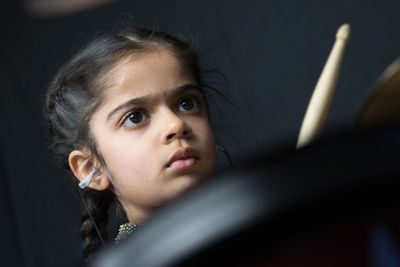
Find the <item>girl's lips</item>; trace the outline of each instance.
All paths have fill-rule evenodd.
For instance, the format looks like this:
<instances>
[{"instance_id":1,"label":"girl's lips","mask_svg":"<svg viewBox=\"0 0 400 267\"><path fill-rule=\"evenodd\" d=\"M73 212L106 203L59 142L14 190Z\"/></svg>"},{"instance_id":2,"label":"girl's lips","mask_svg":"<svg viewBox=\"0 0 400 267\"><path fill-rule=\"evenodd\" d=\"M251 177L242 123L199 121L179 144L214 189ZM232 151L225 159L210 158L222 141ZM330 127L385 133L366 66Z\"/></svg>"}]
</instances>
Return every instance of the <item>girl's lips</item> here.
<instances>
[{"instance_id":1,"label":"girl's lips","mask_svg":"<svg viewBox=\"0 0 400 267\"><path fill-rule=\"evenodd\" d=\"M189 167L195 164L197 159L193 157L186 157L188 158L179 159L172 162L169 166L169 168L178 169L182 169L188 167Z\"/></svg>"},{"instance_id":2,"label":"girl's lips","mask_svg":"<svg viewBox=\"0 0 400 267\"><path fill-rule=\"evenodd\" d=\"M187 167L191 166L196 163L196 161L200 158L197 156L197 152L193 149L189 147L185 147L187 148L182 148L177 150L170 158L167 164L166 165L167 168L178 168L178 169Z\"/></svg>"}]
</instances>

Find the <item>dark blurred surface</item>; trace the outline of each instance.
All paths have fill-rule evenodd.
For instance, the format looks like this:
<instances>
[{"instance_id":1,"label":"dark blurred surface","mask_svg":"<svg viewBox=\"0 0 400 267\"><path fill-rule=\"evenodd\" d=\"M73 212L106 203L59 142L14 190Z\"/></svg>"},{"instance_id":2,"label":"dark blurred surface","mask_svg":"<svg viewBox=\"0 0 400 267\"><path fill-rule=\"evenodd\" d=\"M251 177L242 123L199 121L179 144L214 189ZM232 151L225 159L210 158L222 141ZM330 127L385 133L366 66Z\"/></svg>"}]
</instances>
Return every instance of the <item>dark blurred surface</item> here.
<instances>
[{"instance_id":1,"label":"dark blurred surface","mask_svg":"<svg viewBox=\"0 0 400 267\"><path fill-rule=\"evenodd\" d=\"M107 267L150 266L154 267L191 266L233 266L237 267L260 266L322 266L326 267L341 266L400 266L400 222L399 209L400 169L398 165L400 156L400 128L396 127L337 136L299 150L288 150L272 157L262 149L252 155L252 160L245 159L235 170L216 177L187 195L179 199L155 215L119 246L103 252L92 266Z\"/></svg>"},{"instance_id":2,"label":"dark blurred surface","mask_svg":"<svg viewBox=\"0 0 400 267\"><path fill-rule=\"evenodd\" d=\"M337 88L325 128L324 137L351 130L357 112L378 76L399 54L400 41L398 15L400 4L396 0L376 1L281 1L171 1L117 1L77 12L54 15L39 15L29 14L20 1L3 1L1 11L0 73L1 95L1 158L0 209L2 238L1 249L4 266L74 266L80 264L79 215L81 204L72 192L69 179L60 170L48 148L47 133L43 116L43 103L47 84L58 68L96 31L112 27L117 22L126 21L134 25L154 27L190 36L200 46L200 55L204 63L223 72L227 81L222 80L217 85L225 94L233 98L236 108L219 99L212 109L214 115L216 106L223 111L223 117L215 115L214 124L217 140L230 151L234 162L241 161L244 155L261 147L269 153L279 152L282 148L294 146L300 125L313 89L332 46L337 28L344 23L352 25L352 35L345 55ZM110 225L111 237L118 230ZM221 170L225 169L226 163L222 156Z\"/></svg>"}]
</instances>

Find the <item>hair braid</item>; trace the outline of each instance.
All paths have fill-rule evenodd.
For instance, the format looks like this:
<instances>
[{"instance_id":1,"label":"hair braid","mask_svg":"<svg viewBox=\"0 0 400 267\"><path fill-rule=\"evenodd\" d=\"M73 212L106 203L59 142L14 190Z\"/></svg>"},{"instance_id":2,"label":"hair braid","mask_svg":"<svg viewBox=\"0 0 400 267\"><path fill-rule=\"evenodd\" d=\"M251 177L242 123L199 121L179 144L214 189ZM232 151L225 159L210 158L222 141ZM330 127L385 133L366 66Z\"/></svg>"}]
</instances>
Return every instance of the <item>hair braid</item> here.
<instances>
[{"instance_id":1,"label":"hair braid","mask_svg":"<svg viewBox=\"0 0 400 267\"><path fill-rule=\"evenodd\" d=\"M88 188L89 189L82 190L82 195L86 206L83 210L81 214L81 219L82 223L81 225L80 232L82 240L82 253L85 259L89 259L95 251L99 249L102 245L102 242L90 217L89 212L98 228L100 234L104 241L108 240L107 239L107 227L109 218L108 213L109 207L113 202L113 198L112 194L108 191L101 192L93 190Z\"/></svg>"}]
</instances>

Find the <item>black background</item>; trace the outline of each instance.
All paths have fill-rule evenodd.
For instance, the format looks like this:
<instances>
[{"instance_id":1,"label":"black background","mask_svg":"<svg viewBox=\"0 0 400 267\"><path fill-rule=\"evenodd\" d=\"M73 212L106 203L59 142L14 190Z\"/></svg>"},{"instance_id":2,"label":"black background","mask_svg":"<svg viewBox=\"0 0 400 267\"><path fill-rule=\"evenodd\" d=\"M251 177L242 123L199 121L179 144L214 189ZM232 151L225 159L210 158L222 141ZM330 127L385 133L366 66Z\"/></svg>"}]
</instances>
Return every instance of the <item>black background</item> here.
<instances>
[{"instance_id":1,"label":"black background","mask_svg":"<svg viewBox=\"0 0 400 267\"><path fill-rule=\"evenodd\" d=\"M183 1L171 0L167 1L120 1L79 12L54 16L29 15L18 1L3 1L1 10L0 79L1 100L0 209L1 223L0 262L2 266L74 266L80 263L79 213L82 205L72 193L70 182L60 170L47 147L49 143L43 115L43 103L47 84L56 71L93 32L112 26L115 22L128 21L132 24L179 32L199 45L202 62L224 73L227 79L218 79L218 88L231 98L234 106L218 98L216 103L224 116L215 115L214 126L217 139L231 154L235 163L252 150L261 147L274 153L284 147L294 146L304 113L313 89L333 44L337 28L345 22L352 26L352 35L345 54L336 92L328 116L323 136L332 135L351 130L358 111L382 71L399 56L400 44L398 15L400 10L400 2L393 0L380 0L296 1L292 0L270 1Z\"/></svg>"}]
</instances>

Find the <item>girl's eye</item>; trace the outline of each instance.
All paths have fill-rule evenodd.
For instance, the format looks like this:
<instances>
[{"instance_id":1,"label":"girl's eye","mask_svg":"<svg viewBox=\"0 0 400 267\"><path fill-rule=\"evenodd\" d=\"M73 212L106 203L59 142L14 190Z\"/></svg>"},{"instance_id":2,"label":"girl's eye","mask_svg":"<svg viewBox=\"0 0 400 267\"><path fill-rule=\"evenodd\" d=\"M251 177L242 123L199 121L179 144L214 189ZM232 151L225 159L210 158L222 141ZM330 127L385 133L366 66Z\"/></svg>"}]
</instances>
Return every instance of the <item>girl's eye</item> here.
<instances>
[{"instance_id":1,"label":"girl's eye","mask_svg":"<svg viewBox=\"0 0 400 267\"><path fill-rule=\"evenodd\" d=\"M131 112L123 119L122 126L127 127L132 127L137 126L147 120L147 115L142 111L135 111Z\"/></svg>"},{"instance_id":2,"label":"girl's eye","mask_svg":"<svg viewBox=\"0 0 400 267\"><path fill-rule=\"evenodd\" d=\"M184 111L184 112L197 110L199 108L197 100L193 97L192 96L188 96L181 99L178 104L178 111Z\"/></svg>"}]
</instances>

